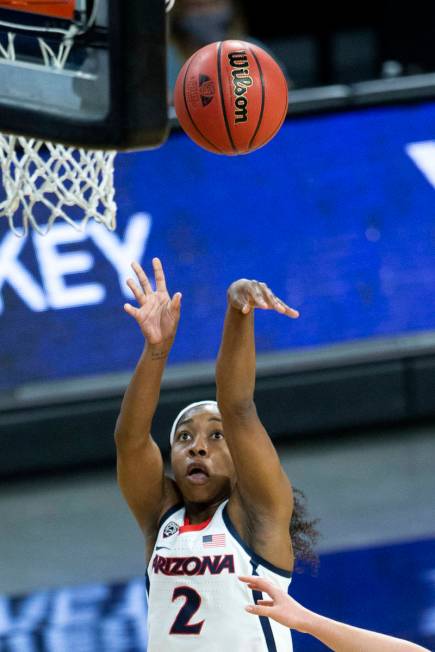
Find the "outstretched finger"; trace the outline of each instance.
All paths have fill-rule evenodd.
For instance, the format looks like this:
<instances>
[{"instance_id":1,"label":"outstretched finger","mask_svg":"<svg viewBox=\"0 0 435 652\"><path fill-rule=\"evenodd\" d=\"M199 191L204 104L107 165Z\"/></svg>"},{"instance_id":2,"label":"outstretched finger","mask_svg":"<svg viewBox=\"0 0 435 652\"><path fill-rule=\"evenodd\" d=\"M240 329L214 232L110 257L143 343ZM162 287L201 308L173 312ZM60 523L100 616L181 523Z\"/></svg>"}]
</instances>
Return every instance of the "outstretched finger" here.
<instances>
[{"instance_id":1,"label":"outstretched finger","mask_svg":"<svg viewBox=\"0 0 435 652\"><path fill-rule=\"evenodd\" d=\"M180 292L176 292L172 298L170 306L171 310L175 312L179 312L181 304L182 295Z\"/></svg>"},{"instance_id":2,"label":"outstretched finger","mask_svg":"<svg viewBox=\"0 0 435 652\"><path fill-rule=\"evenodd\" d=\"M262 283L261 285L265 296L270 304L275 310L281 314L284 314L292 318L299 318L299 313L297 310L293 309L284 302L274 294L266 284Z\"/></svg>"},{"instance_id":3,"label":"outstretched finger","mask_svg":"<svg viewBox=\"0 0 435 652\"><path fill-rule=\"evenodd\" d=\"M124 303L124 308L125 312L134 318L136 318L138 312L139 312L137 308L128 303L126 303L125 305Z\"/></svg>"},{"instance_id":4,"label":"outstretched finger","mask_svg":"<svg viewBox=\"0 0 435 652\"><path fill-rule=\"evenodd\" d=\"M167 292L165 277L163 269L161 262L159 258L153 258L153 265L154 273L156 284L157 291L163 292Z\"/></svg>"},{"instance_id":5,"label":"outstretched finger","mask_svg":"<svg viewBox=\"0 0 435 652\"><path fill-rule=\"evenodd\" d=\"M268 309L269 307L268 303L265 298L261 287L261 283L256 282L258 281L253 280L250 287L248 291L248 305L255 307L255 308Z\"/></svg>"},{"instance_id":6,"label":"outstretched finger","mask_svg":"<svg viewBox=\"0 0 435 652\"><path fill-rule=\"evenodd\" d=\"M271 607L256 605L248 605L244 607L246 611L254 615L261 616L270 617L271 615L272 608Z\"/></svg>"},{"instance_id":7,"label":"outstretched finger","mask_svg":"<svg viewBox=\"0 0 435 652\"><path fill-rule=\"evenodd\" d=\"M296 310L292 308L283 302L279 299L278 298L278 303L280 303L284 308L284 314L289 317L293 319L297 319L300 315L299 311Z\"/></svg>"},{"instance_id":8,"label":"outstretched finger","mask_svg":"<svg viewBox=\"0 0 435 652\"><path fill-rule=\"evenodd\" d=\"M149 294L153 292L152 287L148 278L142 267L138 262L134 261L131 266L137 277L144 293Z\"/></svg>"},{"instance_id":9,"label":"outstretched finger","mask_svg":"<svg viewBox=\"0 0 435 652\"><path fill-rule=\"evenodd\" d=\"M278 303L277 298L270 289L264 282L259 283L259 284L264 300L266 304L269 309L277 310L279 312L284 312L284 308Z\"/></svg>"},{"instance_id":10,"label":"outstretched finger","mask_svg":"<svg viewBox=\"0 0 435 652\"><path fill-rule=\"evenodd\" d=\"M274 301L275 309L280 313L295 319L299 317L299 312L289 306L275 295L271 292Z\"/></svg>"},{"instance_id":11,"label":"outstretched finger","mask_svg":"<svg viewBox=\"0 0 435 652\"><path fill-rule=\"evenodd\" d=\"M128 278L126 282L127 285L130 289L139 305L143 306L146 300L146 299L145 295L142 290L141 291L132 278Z\"/></svg>"},{"instance_id":12,"label":"outstretched finger","mask_svg":"<svg viewBox=\"0 0 435 652\"><path fill-rule=\"evenodd\" d=\"M239 580L243 582L248 584L249 588L263 592L267 593L272 599L276 598L281 594L281 589L275 585L269 580L262 578L258 576L239 576Z\"/></svg>"}]
</instances>

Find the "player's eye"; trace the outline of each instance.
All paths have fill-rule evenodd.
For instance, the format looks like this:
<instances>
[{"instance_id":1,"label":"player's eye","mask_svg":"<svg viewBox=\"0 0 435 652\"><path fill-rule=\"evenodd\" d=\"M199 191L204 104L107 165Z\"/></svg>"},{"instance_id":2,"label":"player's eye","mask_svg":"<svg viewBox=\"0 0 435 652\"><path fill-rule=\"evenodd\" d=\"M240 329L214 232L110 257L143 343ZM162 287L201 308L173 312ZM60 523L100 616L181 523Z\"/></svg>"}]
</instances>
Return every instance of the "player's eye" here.
<instances>
[{"instance_id":1,"label":"player's eye","mask_svg":"<svg viewBox=\"0 0 435 652\"><path fill-rule=\"evenodd\" d=\"M223 433L220 431L213 431L211 434L212 439L223 439Z\"/></svg>"},{"instance_id":2,"label":"player's eye","mask_svg":"<svg viewBox=\"0 0 435 652\"><path fill-rule=\"evenodd\" d=\"M183 431L179 433L177 438L178 438L179 441L188 441L190 437L191 439L191 435L190 433L186 431Z\"/></svg>"}]
</instances>

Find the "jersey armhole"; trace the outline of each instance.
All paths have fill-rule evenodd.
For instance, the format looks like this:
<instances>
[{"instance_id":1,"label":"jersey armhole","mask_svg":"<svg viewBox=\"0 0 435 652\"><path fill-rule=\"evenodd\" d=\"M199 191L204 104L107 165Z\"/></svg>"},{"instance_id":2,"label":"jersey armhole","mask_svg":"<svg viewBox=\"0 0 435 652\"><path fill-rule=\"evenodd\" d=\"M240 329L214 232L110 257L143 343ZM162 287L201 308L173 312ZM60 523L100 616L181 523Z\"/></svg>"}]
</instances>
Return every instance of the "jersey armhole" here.
<instances>
[{"instance_id":1,"label":"jersey armhole","mask_svg":"<svg viewBox=\"0 0 435 652\"><path fill-rule=\"evenodd\" d=\"M232 536L256 564L260 565L277 574L290 580L292 577L292 571L287 570L276 566L266 560L250 548L241 537L234 526L228 514L227 506L226 504L222 512L222 517L226 527Z\"/></svg>"}]
</instances>

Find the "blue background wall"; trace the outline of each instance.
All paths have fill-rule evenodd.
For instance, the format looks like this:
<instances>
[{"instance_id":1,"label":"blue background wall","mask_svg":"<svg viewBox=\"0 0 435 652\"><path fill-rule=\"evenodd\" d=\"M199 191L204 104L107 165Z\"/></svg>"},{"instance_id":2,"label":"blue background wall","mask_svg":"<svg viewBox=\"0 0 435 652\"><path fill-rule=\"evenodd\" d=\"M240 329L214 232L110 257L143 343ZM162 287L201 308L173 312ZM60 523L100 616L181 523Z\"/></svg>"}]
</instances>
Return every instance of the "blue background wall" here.
<instances>
[{"instance_id":1,"label":"blue background wall","mask_svg":"<svg viewBox=\"0 0 435 652\"><path fill-rule=\"evenodd\" d=\"M435 595L434 569L435 549L435 539L352 550L321 555L318 576L310 576L308 569L302 574L295 574L291 588L291 594L304 605L328 617L346 622L355 626L373 630L411 640L431 649L435 649L435 621L434 617ZM326 648L310 636L294 633L295 652L319 652Z\"/></svg>"},{"instance_id":2,"label":"blue background wall","mask_svg":"<svg viewBox=\"0 0 435 652\"><path fill-rule=\"evenodd\" d=\"M117 271L107 257L107 247L129 241L149 272L152 255L163 258L170 290L183 292L183 311L178 340L171 357L171 363L214 359L217 352L228 284L240 275L266 281L281 297L302 312L298 323L264 314L258 321L257 338L259 352L304 347L378 336L434 329L433 292L435 285L435 189L406 152L408 143L431 141L435 132L435 104L399 106L288 120L274 140L260 151L240 158L221 157L202 151L181 133L174 133L162 149L117 157L118 228L103 247L104 227L95 224L81 237L61 223L53 228L57 242L44 247L39 236L29 236L15 257L39 290L39 309L30 308L7 279L6 250L13 242L5 224L0 226L0 339L0 389L8 389L26 382L132 369L141 347L141 338L134 323L123 312L124 295L120 276L126 276L130 253L124 251L123 274ZM61 257L72 253L83 256L62 278L66 288L80 288L73 307L57 306L50 285L50 257L53 252Z\"/></svg>"}]
</instances>

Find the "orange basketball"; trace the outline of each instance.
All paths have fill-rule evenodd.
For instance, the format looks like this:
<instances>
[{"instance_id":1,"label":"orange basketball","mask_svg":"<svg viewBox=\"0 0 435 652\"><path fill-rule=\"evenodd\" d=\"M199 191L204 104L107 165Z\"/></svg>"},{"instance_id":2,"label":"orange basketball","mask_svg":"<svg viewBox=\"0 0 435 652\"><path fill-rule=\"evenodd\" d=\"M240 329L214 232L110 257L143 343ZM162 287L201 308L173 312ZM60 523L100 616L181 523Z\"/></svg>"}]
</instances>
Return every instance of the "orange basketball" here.
<instances>
[{"instance_id":1,"label":"orange basketball","mask_svg":"<svg viewBox=\"0 0 435 652\"><path fill-rule=\"evenodd\" d=\"M207 150L218 154L235 155L248 153L262 147L276 135L286 117L288 104L288 91L285 76L273 57L256 45L239 40L227 40L210 44L198 50L185 62L177 78L174 94L175 110L181 127L195 143Z\"/></svg>"}]
</instances>

